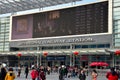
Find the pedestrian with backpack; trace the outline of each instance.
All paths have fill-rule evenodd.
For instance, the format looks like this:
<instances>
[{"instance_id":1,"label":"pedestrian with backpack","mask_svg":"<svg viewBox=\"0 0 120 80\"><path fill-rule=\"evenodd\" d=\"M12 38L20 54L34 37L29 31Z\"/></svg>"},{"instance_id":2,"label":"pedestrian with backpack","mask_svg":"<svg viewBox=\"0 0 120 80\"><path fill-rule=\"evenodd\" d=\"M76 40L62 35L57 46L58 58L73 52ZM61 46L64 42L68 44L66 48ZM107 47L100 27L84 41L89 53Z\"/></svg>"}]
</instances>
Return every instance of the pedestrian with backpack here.
<instances>
[{"instance_id":1,"label":"pedestrian with backpack","mask_svg":"<svg viewBox=\"0 0 120 80\"><path fill-rule=\"evenodd\" d=\"M110 70L112 70L106 74L106 78L109 80L118 80L119 77L118 74L115 70L116 69L112 67Z\"/></svg>"},{"instance_id":2,"label":"pedestrian with backpack","mask_svg":"<svg viewBox=\"0 0 120 80\"><path fill-rule=\"evenodd\" d=\"M15 78L15 73L13 72L13 68L9 68L9 69L6 75L5 80L14 80Z\"/></svg>"},{"instance_id":3,"label":"pedestrian with backpack","mask_svg":"<svg viewBox=\"0 0 120 80\"><path fill-rule=\"evenodd\" d=\"M38 76L38 74L35 68L33 67L32 66L32 70L30 74L32 79L33 80L35 80Z\"/></svg>"}]
</instances>

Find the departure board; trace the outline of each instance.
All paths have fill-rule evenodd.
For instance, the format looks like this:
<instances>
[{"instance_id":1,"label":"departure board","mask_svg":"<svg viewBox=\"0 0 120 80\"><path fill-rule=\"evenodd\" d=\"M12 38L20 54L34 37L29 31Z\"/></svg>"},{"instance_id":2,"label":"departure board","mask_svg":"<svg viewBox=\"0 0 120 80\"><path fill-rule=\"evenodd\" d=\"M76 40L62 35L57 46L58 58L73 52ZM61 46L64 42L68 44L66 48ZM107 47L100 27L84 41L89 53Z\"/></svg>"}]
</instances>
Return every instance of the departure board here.
<instances>
[{"instance_id":1,"label":"departure board","mask_svg":"<svg viewBox=\"0 0 120 80\"><path fill-rule=\"evenodd\" d=\"M72 7L61 9L50 11L43 12L26 15L18 16L13 17L12 24L12 39L18 39L35 38L49 37L64 36L78 35L89 34L104 33L108 33L108 1L103 1L105 2L101 2L84 5L73 7Z\"/></svg>"},{"instance_id":2,"label":"departure board","mask_svg":"<svg viewBox=\"0 0 120 80\"><path fill-rule=\"evenodd\" d=\"M34 24L33 31L33 37L44 37L59 36L76 35L88 34L99 33L103 33L108 32L108 2L106 2L108 1L104 2L92 4L80 6L69 8L58 10L41 13L38 13L33 15L34 22L32 23Z\"/></svg>"}]
</instances>

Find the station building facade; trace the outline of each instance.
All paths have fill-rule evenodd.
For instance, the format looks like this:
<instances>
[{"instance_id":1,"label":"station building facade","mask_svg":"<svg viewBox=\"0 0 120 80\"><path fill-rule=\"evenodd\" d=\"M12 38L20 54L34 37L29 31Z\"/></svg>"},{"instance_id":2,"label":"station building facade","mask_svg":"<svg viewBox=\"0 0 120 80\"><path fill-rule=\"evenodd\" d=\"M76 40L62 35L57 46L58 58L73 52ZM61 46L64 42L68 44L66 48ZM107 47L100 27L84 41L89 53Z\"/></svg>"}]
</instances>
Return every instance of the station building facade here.
<instances>
[{"instance_id":1,"label":"station building facade","mask_svg":"<svg viewBox=\"0 0 120 80\"><path fill-rule=\"evenodd\" d=\"M99 62L101 61L106 62L111 66L115 65L113 60L113 56L111 54L108 50L120 49L115 47L116 43L115 41L117 40L113 34L113 20L112 18L114 14L112 14L112 9L114 9L113 5L112 7L113 2L111 1L100 1L98 2L93 2L93 3L77 5L69 7L65 7L60 9L50 10L27 14L18 15L14 15L3 18L0 18L0 25L1 45L0 50L4 52L8 50L8 56L16 57L15 56L18 52L22 53L21 60L21 64L24 65L30 65L34 63L37 63L37 65L54 66L66 65L75 66L84 66L82 67L88 66L92 62L98 61ZM42 54L47 51L47 55L46 57ZM78 52L79 54L75 57L74 52ZM12 61L15 61L18 59L13 58L11 58L16 60ZM4 58L6 55L3 54ZM119 64L119 61L116 62Z\"/></svg>"}]
</instances>

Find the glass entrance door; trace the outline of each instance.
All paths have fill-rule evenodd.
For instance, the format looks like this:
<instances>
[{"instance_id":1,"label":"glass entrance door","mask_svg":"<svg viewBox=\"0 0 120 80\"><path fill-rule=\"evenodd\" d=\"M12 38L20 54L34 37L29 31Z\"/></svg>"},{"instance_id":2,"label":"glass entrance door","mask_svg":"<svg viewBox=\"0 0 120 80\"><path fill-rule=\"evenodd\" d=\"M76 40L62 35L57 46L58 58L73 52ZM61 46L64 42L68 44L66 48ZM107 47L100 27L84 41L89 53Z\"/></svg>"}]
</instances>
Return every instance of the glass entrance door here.
<instances>
[{"instance_id":1,"label":"glass entrance door","mask_svg":"<svg viewBox=\"0 0 120 80\"><path fill-rule=\"evenodd\" d=\"M58 67L62 65L65 65L65 61L62 61L59 60L55 61L48 61L47 66L51 67L58 66Z\"/></svg>"}]
</instances>

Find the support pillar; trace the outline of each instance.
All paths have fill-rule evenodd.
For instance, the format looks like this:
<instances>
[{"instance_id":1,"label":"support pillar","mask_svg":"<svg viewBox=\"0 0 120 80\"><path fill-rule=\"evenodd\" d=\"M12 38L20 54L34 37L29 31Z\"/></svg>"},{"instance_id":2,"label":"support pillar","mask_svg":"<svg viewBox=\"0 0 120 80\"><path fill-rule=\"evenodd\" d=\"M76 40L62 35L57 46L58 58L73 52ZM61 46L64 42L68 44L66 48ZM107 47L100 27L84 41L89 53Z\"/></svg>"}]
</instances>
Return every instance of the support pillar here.
<instances>
[{"instance_id":1,"label":"support pillar","mask_svg":"<svg viewBox=\"0 0 120 80\"><path fill-rule=\"evenodd\" d=\"M39 51L39 47L37 47L37 67L41 66L40 65L40 60Z\"/></svg>"}]
</instances>

